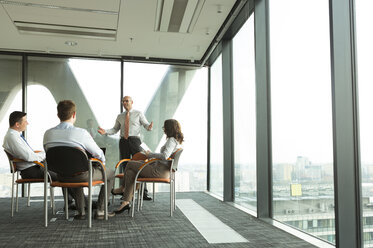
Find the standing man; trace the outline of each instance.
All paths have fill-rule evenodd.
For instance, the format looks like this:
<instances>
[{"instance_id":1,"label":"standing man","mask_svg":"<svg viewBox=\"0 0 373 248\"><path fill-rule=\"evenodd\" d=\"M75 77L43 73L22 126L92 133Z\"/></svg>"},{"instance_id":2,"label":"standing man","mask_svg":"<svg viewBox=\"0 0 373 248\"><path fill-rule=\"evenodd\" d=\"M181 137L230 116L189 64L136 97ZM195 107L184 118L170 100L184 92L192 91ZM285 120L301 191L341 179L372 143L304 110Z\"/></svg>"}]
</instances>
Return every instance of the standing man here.
<instances>
[{"instance_id":1,"label":"standing man","mask_svg":"<svg viewBox=\"0 0 373 248\"><path fill-rule=\"evenodd\" d=\"M3 148L10 154L14 157L20 159L24 160L26 162L17 162L17 170L19 170L22 178L25 179L44 179L44 169L40 166L31 161L36 161L41 162L45 160L45 151L34 151L28 143L25 138L21 133L26 130L28 124L27 117L25 112L15 111L10 114L9 119L9 128L4 138L3 144ZM69 188L69 192L68 201L69 209L76 209L72 202L71 190ZM57 176L55 172L50 172L51 180L57 180Z\"/></svg>"},{"instance_id":2,"label":"standing man","mask_svg":"<svg viewBox=\"0 0 373 248\"><path fill-rule=\"evenodd\" d=\"M57 126L46 131L44 135L44 147L46 151L52 147L61 146L68 146L81 148L88 152L93 157L99 159L103 162L105 162L105 157L102 150L97 145L88 131L82 128L75 127L74 124L76 120L76 107L74 102L70 100L59 101L57 108L58 114L57 114L61 122ZM80 220L85 219L85 204L83 188L71 188L74 192L78 213L74 218ZM104 192L104 186L101 186L100 192L99 194L95 219L104 219L104 209L105 205ZM88 171L66 177L58 176L61 181L72 182L85 182L89 180ZM110 195L110 191L113 186L114 180L114 171L106 167L108 199ZM96 167L93 167L92 176L93 174L93 180L103 180L103 174L100 168ZM108 213L109 218L116 214Z\"/></svg>"},{"instance_id":3,"label":"standing man","mask_svg":"<svg viewBox=\"0 0 373 248\"><path fill-rule=\"evenodd\" d=\"M137 110L132 109L133 101L130 96L125 96L122 101L123 106L126 111L118 115L114 127L106 130L100 127L98 128L98 132L103 135L112 135L116 133L120 130L120 140L119 144L120 154L121 159L129 159L136 153L142 151L140 135L142 125L146 130L151 131L153 126L153 122L149 123L142 112ZM145 187L144 195L143 200L151 200Z\"/></svg>"}]
</instances>

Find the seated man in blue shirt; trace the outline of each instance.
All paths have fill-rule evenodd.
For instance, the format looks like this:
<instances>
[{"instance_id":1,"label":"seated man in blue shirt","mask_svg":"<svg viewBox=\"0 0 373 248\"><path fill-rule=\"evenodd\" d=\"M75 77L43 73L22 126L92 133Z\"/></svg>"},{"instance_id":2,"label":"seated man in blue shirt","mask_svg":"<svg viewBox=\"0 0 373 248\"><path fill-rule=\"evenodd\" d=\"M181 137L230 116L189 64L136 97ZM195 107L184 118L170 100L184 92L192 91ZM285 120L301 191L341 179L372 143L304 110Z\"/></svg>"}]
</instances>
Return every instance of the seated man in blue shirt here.
<instances>
[{"instance_id":1,"label":"seated man in blue shirt","mask_svg":"<svg viewBox=\"0 0 373 248\"><path fill-rule=\"evenodd\" d=\"M87 130L73 126L76 120L76 106L74 102L70 100L59 101L57 108L58 114L57 114L61 122L57 126L46 131L44 135L44 147L47 152L51 147L62 146L80 147L89 153L95 158L99 159L105 164L105 157L102 150L97 145ZM79 214L74 217L76 219L85 219L85 208L84 193L82 188L73 188L77 207ZM95 217L97 219L104 219L104 186L101 186L101 188L98 199L97 210ZM88 181L88 172L85 172L78 175L69 176L69 178L63 178L59 176L60 181L79 182ZM107 183L107 195L109 198L114 181L114 171L106 167ZM93 169L93 180L103 180L103 176L102 172L99 168L95 167ZM108 216L111 217L115 215L114 213L109 213Z\"/></svg>"}]
</instances>

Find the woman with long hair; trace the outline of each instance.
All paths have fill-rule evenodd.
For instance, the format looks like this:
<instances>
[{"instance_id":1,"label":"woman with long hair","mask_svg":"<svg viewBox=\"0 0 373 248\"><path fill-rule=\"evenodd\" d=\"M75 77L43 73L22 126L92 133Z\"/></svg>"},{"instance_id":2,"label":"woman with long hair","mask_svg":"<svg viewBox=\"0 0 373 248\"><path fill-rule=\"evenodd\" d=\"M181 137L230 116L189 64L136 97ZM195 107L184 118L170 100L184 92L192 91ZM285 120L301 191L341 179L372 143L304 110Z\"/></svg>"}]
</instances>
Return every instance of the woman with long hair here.
<instances>
[{"instance_id":1,"label":"woman with long hair","mask_svg":"<svg viewBox=\"0 0 373 248\"><path fill-rule=\"evenodd\" d=\"M166 135L166 142L161 148L159 153L154 153L147 151L144 155L144 159L150 159L155 158L160 159L148 165L143 169L139 175L139 177L154 178L169 178L170 169L168 164L166 161L170 156L172 154L177 150L179 145L181 145L184 140L184 136L181 130L180 124L177 120L173 119L169 119L164 122L163 130ZM114 212L119 214L126 210L131 209L129 204L133 196L133 192L135 185L135 178L140 166L145 162L143 161L130 161L126 166L124 172L124 185L114 190L113 189L113 193L123 192L123 200L121 206Z\"/></svg>"}]
</instances>

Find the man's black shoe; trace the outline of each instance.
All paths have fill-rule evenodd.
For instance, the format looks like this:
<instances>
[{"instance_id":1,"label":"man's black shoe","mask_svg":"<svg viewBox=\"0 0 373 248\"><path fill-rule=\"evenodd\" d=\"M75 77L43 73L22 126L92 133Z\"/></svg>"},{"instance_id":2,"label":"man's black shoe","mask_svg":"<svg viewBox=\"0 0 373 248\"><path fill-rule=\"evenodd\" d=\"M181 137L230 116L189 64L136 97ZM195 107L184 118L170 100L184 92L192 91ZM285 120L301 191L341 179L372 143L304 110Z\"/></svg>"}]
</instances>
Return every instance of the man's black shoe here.
<instances>
[{"instance_id":1,"label":"man's black shoe","mask_svg":"<svg viewBox=\"0 0 373 248\"><path fill-rule=\"evenodd\" d=\"M149 195L145 194L143 196L143 200L149 201L153 200L152 199Z\"/></svg>"},{"instance_id":2,"label":"man's black shoe","mask_svg":"<svg viewBox=\"0 0 373 248\"><path fill-rule=\"evenodd\" d=\"M78 214L74 216L74 220L85 220L85 215L79 214Z\"/></svg>"}]
</instances>

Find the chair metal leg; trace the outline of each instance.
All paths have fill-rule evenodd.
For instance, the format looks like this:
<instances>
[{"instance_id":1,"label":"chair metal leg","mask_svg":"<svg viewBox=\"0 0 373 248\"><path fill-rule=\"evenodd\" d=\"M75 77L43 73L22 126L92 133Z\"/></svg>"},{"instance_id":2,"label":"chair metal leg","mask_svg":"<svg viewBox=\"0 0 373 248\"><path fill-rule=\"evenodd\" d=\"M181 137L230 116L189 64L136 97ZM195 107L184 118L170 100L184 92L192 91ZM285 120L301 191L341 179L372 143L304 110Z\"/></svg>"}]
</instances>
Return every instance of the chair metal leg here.
<instances>
[{"instance_id":1,"label":"chair metal leg","mask_svg":"<svg viewBox=\"0 0 373 248\"><path fill-rule=\"evenodd\" d=\"M104 193L105 198L104 200L105 208L104 206L105 216L105 220L108 220L108 202L107 187L107 181L105 178Z\"/></svg>"},{"instance_id":2,"label":"chair metal leg","mask_svg":"<svg viewBox=\"0 0 373 248\"><path fill-rule=\"evenodd\" d=\"M172 218L173 212L173 192L172 179L170 182L170 215Z\"/></svg>"},{"instance_id":3,"label":"chair metal leg","mask_svg":"<svg viewBox=\"0 0 373 248\"><path fill-rule=\"evenodd\" d=\"M135 204L136 198L135 200L136 188L136 180L135 182L133 194L132 201L131 212L131 216L133 219L134 215Z\"/></svg>"},{"instance_id":4,"label":"chair metal leg","mask_svg":"<svg viewBox=\"0 0 373 248\"><path fill-rule=\"evenodd\" d=\"M139 186L139 188L137 190L137 197L138 195L137 202L137 211L140 211L140 207L142 195L142 184L144 183L140 183Z\"/></svg>"},{"instance_id":5,"label":"chair metal leg","mask_svg":"<svg viewBox=\"0 0 373 248\"><path fill-rule=\"evenodd\" d=\"M92 189L90 186L88 189L89 193L88 200L88 227L91 228L92 224Z\"/></svg>"},{"instance_id":6,"label":"chair metal leg","mask_svg":"<svg viewBox=\"0 0 373 248\"><path fill-rule=\"evenodd\" d=\"M47 194L48 190L47 192L47 180L44 184L44 224L46 228L48 225L48 207L47 196L48 198Z\"/></svg>"},{"instance_id":7,"label":"chair metal leg","mask_svg":"<svg viewBox=\"0 0 373 248\"><path fill-rule=\"evenodd\" d=\"M31 188L31 184L29 182L28 184L28 193L27 206L30 207L30 199L31 195L30 192Z\"/></svg>"},{"instance_id":8,"label":"chair metal leg","mask_svg":"<svg viewBox=\"0 0 373 248\"><path fill-rule=\"evenodd\" d=\"M44 178L44 223L45 227L49 226L48 225L48 208L47 195L48 179L48 175L47 170L48 172L47 166L45 167Z\"/></svg>"},{"instance_id":9,"label":"chair metal leg","mask_svg":"<svg viewBox=\"0 0 373 248\"><path fill-rule=\"evenodd\" d=\"M68 204L68 192L67 188L63 188L64 192L64 197L65 197L64 201L65 205L65 215L67 221L69 219L69 215L68 211L69 213Z\"/></svg>"},{"instance_id":10,"label":"chair metal leg","mask_svg":"<svg viewBox=\"0 0 373 248\"><path fill-rule=\"evenodd\" d=\"M153 183L153 203L155 200L155 183Z\"/></svg>"},{"instance_id":11,"label":"chair metal leg","mask_svg":"<svg viewBox=\"0 0 373 248\"><path fill-rule=\"evenodd\" d=\"M171 184L172 182L172 211L176 210L175 209L175 183L172 179Z\"/></svg>"},{"instance_id":12,"label":"chair metal leg","mask_svg":"<svg viewBox=\"0 0 373 248\"><path fill-rule=\"evenodd\" d=\"M52 212L53 215L55 215L55 209L54 194L54 188L52 187L50 187L50 197Z\"/></svg>"},{"instance_id":13,"label":"chair metal leg","mask_svg":"<svg viewBox=\"0 0 373 248\"><path fill-rule=\"evenodd\" d=\"M89 171L89 175L88 186L89 184L88 190L89 194L88 199L88 228L91 228L92 224L92 182L93 178L92 165L90 161Z\"/></svg>"},{"instance_id":14,"label":"chair metal leg","mask_svg":"<svg viewBox=\"0 0 373 248\"><path fill-rule=\"evenodd\" d=\"M142 185L141 190L140 206L140 210L142 210L144 200L143 199L145 187L145 184L140 184Z\"/></svg>"},{"instance_id":15,"label":"chair metal leg","mask_svg":"<svg viewBox=\"0 0 373 248\"><path fill-rule=\"evenodd\" d=\"M16 212L18 212L18 191L19 185L17 182L16 187Z\"/></svg>"},{"instance_id":16,"label":"chair metal leg","mask_svg":"<svg viewBox=\"0 0 373 248\"><path fill-rule=\"evenodd\" d=\"M11 191L12 189L11 196L11 217L15 216L14 215L14 184L15 186L14 178L14 174L13 176L12 183L12 187Z\"/></svg>"},{"instance_id":17,"label":"chair metal leg","mask_svg":"<svg viewBox=\"0 0 373 248\"><path fill-rule=\"evenodd\" d=\"M175 178L176 176L174 172L173 177L173 200L174 210L176 210L176 182Z\"/></svg>"},{"instance_id":18,"label":"chair metal leg","mask_svg":"<svg viewBox=\"0 0 373 248\"><path fill-rule=\"evenodd\" d=\"M175 181L173 184L174 189L173 194L173 200L174 212L176 209L176 194L175 185Z\"/></svg>"}]
</instances>

